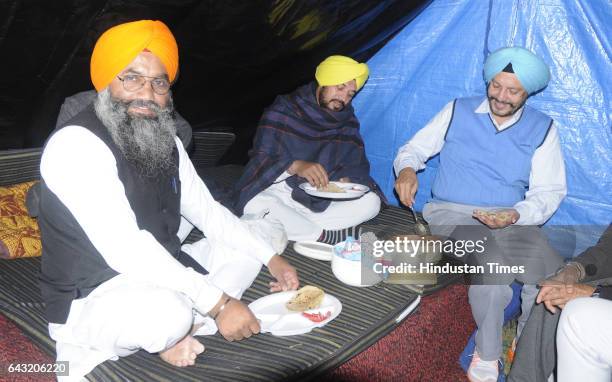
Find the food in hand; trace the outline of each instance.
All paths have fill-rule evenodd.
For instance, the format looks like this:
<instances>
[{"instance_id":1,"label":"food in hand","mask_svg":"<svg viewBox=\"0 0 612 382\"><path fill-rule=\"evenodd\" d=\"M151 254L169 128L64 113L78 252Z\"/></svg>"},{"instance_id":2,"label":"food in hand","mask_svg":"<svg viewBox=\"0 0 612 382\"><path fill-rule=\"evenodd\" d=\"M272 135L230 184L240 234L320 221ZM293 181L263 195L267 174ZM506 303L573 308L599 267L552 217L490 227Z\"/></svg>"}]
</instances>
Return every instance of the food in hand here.
<instances>
[{"instance_id":1,"label":"food in hand","mask_svg":"<svg viewBox=\"0 0 612 382\"><path fill-rule=\"evenodd\" d=\"M322 187L317 187L317 191L323 192L340 193L345 193L346 191L342 188L335 184L330 182L326 186Z\"/></svg>"},{"instance_id":2,"label":"food in hand","mask_svg":"<svg viewBox=\"0 0 612 382\"><path fill-rule=\"evenodd\" d=\"M507 211L490 211L480 210L476 209L478 210L474 210L474 215L478 217L487 217L493 219L498 219L504 221L508 221L512 219L513 217L511 212Z\"/></svg>"},{"instance_id":3,"label":"food in hand","mask_svg":"<svg viewBox=\"0 0 612 382\"><path fill-rule=\"evenodd\" d=\"M318 308L321 304L323 300L324 296L324 291L318 287L312 286L305 286L297 291L294 297L289 301L286 304L287 309L291 311L302 312L309 310Z\"/></svg>"},{"instance_id":4,"label":"food in hand","mask_svg":"<svg viewBox=\"0 0 612 382\"><path fill-rule=\"evenodd\" d=\"M509 212L499 212L495 214L497 218L502 220L503 221L508 221L512 219L513 217L511 213Z\"/></svg>"},{"instance_id":5,"label":"food in hand","mask_svg":"<svg viewBox=\"0 0 612 382\"><path fill-rule=\"evenodd\" d=\"M514 223L513 221L514 217L511 212L506 210L498 211L494 211L474 210L474 215L478 218L486 218L503 222L508 223Z\"/></svg>"}]
</instances>

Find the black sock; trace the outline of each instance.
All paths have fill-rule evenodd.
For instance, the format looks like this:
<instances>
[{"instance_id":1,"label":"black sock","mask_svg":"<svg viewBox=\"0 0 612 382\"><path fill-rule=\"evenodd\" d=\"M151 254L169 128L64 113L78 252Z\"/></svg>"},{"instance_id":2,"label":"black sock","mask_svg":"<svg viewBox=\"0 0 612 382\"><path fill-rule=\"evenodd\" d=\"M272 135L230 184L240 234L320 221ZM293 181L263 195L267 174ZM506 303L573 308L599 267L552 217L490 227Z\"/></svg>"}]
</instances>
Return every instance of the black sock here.
<instances>
[{"instance_id":1,"label":"black sock","mask_svg":"<svg viewBox=\"0 0 612 382\"><path fill-rule=\"evenodd\" d=\"M348 236L351 236L358 241L360 229L359 226L353 226L347 228L335 230L323 230L321 235L317 241L328 244L333 245L346 240Z\"/></svg>"}]
</instances>

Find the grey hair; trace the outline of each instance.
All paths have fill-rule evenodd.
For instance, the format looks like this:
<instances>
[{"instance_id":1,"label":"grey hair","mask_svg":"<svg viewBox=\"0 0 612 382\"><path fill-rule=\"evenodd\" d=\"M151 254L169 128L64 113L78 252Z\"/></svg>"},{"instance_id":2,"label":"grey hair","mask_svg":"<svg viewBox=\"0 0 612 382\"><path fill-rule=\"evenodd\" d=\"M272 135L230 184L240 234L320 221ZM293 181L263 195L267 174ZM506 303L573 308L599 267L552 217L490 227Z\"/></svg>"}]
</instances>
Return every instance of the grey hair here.
<instances>
[{"instance_id":1,"label":"grey hair","mask_svg":"<svg viewBox=\"0 0 612 382\"><path fill-rule=\"evenodd\" d=\"M152 177L171 170L177 165L173 157L173 151L175 147L176 125L174 115L174 110L171 97L167 106L162 108L153 101L138 100L126 101L113 98L108 87L100 92L94 102L95 113L108 130L114 142L128 161L137 168L140 174L148 177ZM128 108L132 105L145 105L158 115L155 117L135 116L128 113Z\"/></svg>"}]
</instances>

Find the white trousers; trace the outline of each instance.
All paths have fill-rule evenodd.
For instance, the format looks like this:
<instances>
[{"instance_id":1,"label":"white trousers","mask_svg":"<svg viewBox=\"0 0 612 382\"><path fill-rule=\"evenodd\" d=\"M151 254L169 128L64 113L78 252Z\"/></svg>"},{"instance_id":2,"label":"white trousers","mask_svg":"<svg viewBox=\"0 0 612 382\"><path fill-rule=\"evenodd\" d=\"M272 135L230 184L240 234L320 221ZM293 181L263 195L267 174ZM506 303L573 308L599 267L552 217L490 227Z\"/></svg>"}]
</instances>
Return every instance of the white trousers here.
<instances>
[{"instance_id":1,"label":"white trousers","mask_svg":"<svg viewBox=\"0 0 612 382\"><path fill-rule=\"evenodd\" d=\"M352 227L371 219L379 213L381 200L374 192L370 192L358 199L342 201L332 201L329 207L324 212L314 212L296 201L291 196L292 189L283 181L271 185L248 202L244 209L244 214L257 214L263 210L268 210L271 217L281 222L285 228L289 240L299 241L310 240L317 240L324 230L334 230Z\"/></svg>"},{"instance_id":2,"label":"white trousers","mask_svg":"<svg viewBox=\"0 0 612 382\"><path fill-rule=\"evenodd\" d=\"M120 274L97 287L87 297L73 301L66 324L49 324L50 336L56 341L57 361L69 361L70 376L57 378L61 381L78 381L99 364L107 360L129 355L143 349L151 353L160 352L174 345L188 333L194 324L202 323L204 325L194 334L199 335L214 334L217 329L213 319L196 312L190 299L178 292L145 282L132 280L128 275ZM211 248L205 238L195 243L185 245L181 248L210 272L206 276L209 281L229 295L239 299L260 272L261 263L252 257L240 253L229 247L219 246Z\"/></svg>"},{"instance_id":3,"label":"white trousers","mask_svg":"<svg viewBox=\"0 0 612 382\"><path fill-rule=\"evenodd\" d=\"M557 382L573 381L606 382L611 381L612 365L612 301L596 298L579 298L569 302L562 311L557 331L557 350L558 354L557 369Z\"/></svg>"}]
</instances>

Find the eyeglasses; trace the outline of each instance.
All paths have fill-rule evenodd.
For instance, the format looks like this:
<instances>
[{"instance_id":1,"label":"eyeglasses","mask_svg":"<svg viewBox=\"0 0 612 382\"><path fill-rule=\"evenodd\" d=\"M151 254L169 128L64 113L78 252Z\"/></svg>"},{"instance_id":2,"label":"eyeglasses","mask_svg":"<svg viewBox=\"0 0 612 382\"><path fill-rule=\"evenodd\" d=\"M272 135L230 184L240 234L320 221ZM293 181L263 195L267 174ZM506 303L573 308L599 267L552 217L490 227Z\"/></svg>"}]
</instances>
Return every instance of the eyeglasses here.
<instances>
[{"instance_id":1,"label":"eyeglasses","mask_svg":"<svg viewBox=\"0 0 612 382\"><path fill-rule=\"evenodd\" d=\"M156 94L160 95L164 95L168 93L170 89L171 85L167 79L158 77L153 77L141 75L127 74L122 77L118 76L117 77L123 84L124 89L129 92L134 92L138 91L143 88L146 82L150 82L153 90Z\"/></svg>"}]
</instances>

